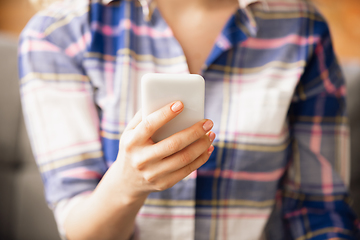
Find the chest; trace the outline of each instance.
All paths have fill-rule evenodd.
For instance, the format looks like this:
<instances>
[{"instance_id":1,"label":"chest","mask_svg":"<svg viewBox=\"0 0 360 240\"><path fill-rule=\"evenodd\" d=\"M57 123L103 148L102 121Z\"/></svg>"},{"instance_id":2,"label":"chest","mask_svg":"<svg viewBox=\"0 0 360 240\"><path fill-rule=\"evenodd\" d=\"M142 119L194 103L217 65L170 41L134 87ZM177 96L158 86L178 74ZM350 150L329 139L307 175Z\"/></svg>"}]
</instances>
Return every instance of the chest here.
<instances>
[{"instance_id":1,"label":"chest","mask_svg":"<svg viewBox=\"0 0 360 240\"><path fill-rule=\"evenodd\" d=\"M144 22L141 9L132 9L136 14L132 15L131 21L126 19L120 20L117 32L121 33L112 38L101 34L94 35L92 52L86 60L84 65L87 73L96 91L94 98L101 113L101 127L111 138L118 139L124 128L141 106L140 81L143 75L150 72L165 73L183 73L198 72L211 50L218 35L228 19L223 17L222 22L202 21L205 16L200 15L198 20L194 21L194 25L182 23L172 30L170 21L166 22L159 12L154 12L152 22ZM286 115L294 90L303 70L303 60L306 56L306 48L300 46L296 48L292 45L288 44L276 49L264 49L258 44L260 40L256 38L248 38L242 42L240 41L230 49L219 52L216 58L212 56L211 62L206 70L202 72L206 81L205 100L205 117L212 119L215 123L214 131L223 142L231 142L245 144L277 144L287 137L282 133L285 126ZM187 34L175 35L183 29ZM229 25L227 32L235 30ZM244 34L238 31L239 39ZM217 30L210 29L213 24ZM263 24L258 22L260 29ZM260 30L259 35L265 35ZM289 25L284 22L284 27ZM103 49L97 49L103 45ZM207 38L208 34L213 37ZM230 36L237 38L234 34Z\"/></svg>"},{"instance_id":2,"label":"chest","mask_svg":"<svg viewBox=\"0 0 360 240\"><path fill-rule=\"evenodd\" d=\"M238 1L231 1L225 6L221 5L216 9L208 8L210 9L201 9L194 7L183 8L180 13L168 10L167 3L163 3L163 1L158 1L158 7L164 19L169 26L180 45L185 55L189 70L190 73L200 73L202 68L214 45L219 35L229 19L238 8Z\"/></svg>"}]
</instances>

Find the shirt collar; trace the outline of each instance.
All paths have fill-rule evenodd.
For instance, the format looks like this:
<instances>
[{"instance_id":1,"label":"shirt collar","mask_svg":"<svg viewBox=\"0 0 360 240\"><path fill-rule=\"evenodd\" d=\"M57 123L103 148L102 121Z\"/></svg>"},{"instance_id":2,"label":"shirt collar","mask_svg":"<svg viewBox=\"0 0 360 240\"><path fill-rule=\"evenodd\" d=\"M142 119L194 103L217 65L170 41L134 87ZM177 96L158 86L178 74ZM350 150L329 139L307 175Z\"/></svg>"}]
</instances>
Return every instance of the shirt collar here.
<instances>
[{"instance_id":1,"label":"shirt collar","mask_svg":"<svg viewBox=\"0 0 360 240\"><path fill-rule=\"evenodd\" d=\"M116 0L102 0L101 3L105 5L106 5Z\"/></svg>"},{"instance_id":2,"label":"shirt collar","mask_svg":"<svg viewBox=\"0 0 360 240\"><path fill-rule=\"evenodd\" d=\"M245 19L241 20L241 23L239 23L239 26L244 32L247 36L255 36L257 32L257 24L251 10L248 6L254 3L261 3L261 5L264 11L267 11L269 8L267 2L269 0L238 0L239 4L239 11L243 13L241 18L245 17ZM144 16L147 22L151 17L153 11L154 5L154 4L153 0L135 0L139 2L142 7L142 9ZM106 5L111 3L112 2L117 1L115 0L100 0L102 4Z\"/></svg>"},{"instance_id":3,"label":"shirt collar","mask_svg":"<svg viewBox=\"0 0 360 240\"><path fill-rule=\"evenodd\" d=\"M267 8L268 8L267 1L268 0L238 0L240 9L246 9L250 4L258 2L261 3L264 9Z\"/></svg>"},{"instance_id":4,"label":"shirt collar","mask_svg":"<svg viewBox=\"0 0 360 240\"><path fill-rule=\"evenodd\" d=\"M242 9L244 9L251 4L257 2L261 2L263 5L263 7L267 7L267 3L266 0L238 0L239 4L239 7ZM141 5L149 6L150 4L153 0L137 0L139 1ZM117 0L101 0L102 3L106 5L110 3Z\"/></svg>"}]
</instances>

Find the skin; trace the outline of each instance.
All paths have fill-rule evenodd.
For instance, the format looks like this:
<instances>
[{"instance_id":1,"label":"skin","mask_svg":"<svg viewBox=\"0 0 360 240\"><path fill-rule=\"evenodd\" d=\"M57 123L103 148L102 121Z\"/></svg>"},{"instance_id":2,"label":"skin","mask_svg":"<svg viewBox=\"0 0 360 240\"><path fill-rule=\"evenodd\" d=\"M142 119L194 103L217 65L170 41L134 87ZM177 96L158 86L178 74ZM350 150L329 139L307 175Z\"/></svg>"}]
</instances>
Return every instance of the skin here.
<instances>
[{"instance_id":1,"label":"skin","mask_svg":"<svg viewBox=\"0 0 360 240\"><path fill-rule=\"evenodd\" d=\"M158 8L165 20L173 31L174 35L180 44L186 57L190 73L201 73L201 69L211 51L218 36L230 17L239 7L238 0L156 0Z\"/></svg>"},{"instance_id":2,"label":"skin","mask_svg":"<svg viewBox=\"0 0 360 240\"><path fill-rule=\"evenodd\" d=\"M69 240L92 239L119 239L124 240L129 239L133 232L136 215L150 192L162 191L171 187L204 164L209 158L214 148L211 144L215 138L215 134L209 130L214 126L211 120L204 119L191 127L175 134L160 142L155 143L150 139L154 132L181 112L184 106L181 102L176 102L167 105L142 120L140 112L131 120L121 137L117 159L106 173L94 191L85 199L73 208L65 221L64 227ZM227 0L157 0L157 6L170 26L183 49L186 56L190 72L199 73L203 64L210 52L217 37L228 19L238 7L237 1Z\"/></svg>"}]
</instances>

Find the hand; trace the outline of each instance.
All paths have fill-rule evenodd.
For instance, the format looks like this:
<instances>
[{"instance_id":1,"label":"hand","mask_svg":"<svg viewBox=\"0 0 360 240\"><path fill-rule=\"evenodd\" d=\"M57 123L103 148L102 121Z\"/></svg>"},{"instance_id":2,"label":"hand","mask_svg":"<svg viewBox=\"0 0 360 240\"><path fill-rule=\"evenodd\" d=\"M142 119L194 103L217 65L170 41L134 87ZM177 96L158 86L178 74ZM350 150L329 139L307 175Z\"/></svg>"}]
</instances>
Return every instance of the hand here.
<instances>
[{"instance_id":1,"label":"hand","mask_svg":"<svg viewBox=\"0 0 360 240\"><path fill-rule=\"evenodd\" d=\"M110 169L116 176L112 178L117 183L119 193L123 195L126 194L130 198L144 198L151 192L158 191L162 191L171 187L197 169L208 160L214 148L211 144L215 138L215 134L210 131L213 126L212 121L206 119L199 122L190 127L175 134L155 144L151 138L155 131L174 118L183 110L183 105L180 101L167 105L159 110L151 114L141 121L141 115L140 110L130 122L122 135L120 140L119 153L117 159Z\"/></svg>"},{"instance_id":2,"label":"hand","mask_svg":"<svg viewBox=\"0 0 360 240\"><path fill-rule=\"evenodd\" d=\"M133 232L136 215L150 192L164 190L171 187L205 163L208 159L214 148L211 144L215 138L215 134L209 131L214 124L209 120L203 120L186 129L175 134L157 143L152 142L151 137L155 131L175 117L183 110L183 105L180 101L167 105L161 109L151 114L142 121L140 112L132 119L123 133L120 141L119 152L116 160L106 173L94 191L85 199L72 208L64 224L69 239L129 239Z\"/></svg>"}]
</instances>

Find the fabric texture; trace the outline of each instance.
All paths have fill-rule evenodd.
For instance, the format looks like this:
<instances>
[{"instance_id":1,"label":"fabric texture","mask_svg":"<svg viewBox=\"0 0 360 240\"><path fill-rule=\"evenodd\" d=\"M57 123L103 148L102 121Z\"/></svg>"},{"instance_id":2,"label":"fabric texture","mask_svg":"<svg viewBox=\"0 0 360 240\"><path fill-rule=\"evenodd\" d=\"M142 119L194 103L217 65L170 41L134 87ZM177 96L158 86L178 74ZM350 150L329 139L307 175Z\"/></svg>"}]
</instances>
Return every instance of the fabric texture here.
<instances>
[{"instance_id":1,"label":"fabric texture","mask_svg":"<svg viewBox=\"0 0 360 240\"><path fill-rule=\"evenodd\" d=\"M213 131L218 135L214 143L215 149L208 162L192 174L168 190L150 194L137 216L134 239L148 239L196 240L211 239L225 240L236 239L357 239L359 224L349 205L347 186L349 179L349 134L345 109L345 90L343 78L334 55L328 28L324 20L309 2L300 0L240 1L239 9L227 22L204 65L201 73L206 82L205 117L214 121ZM97 1L84 1L58 3L36 15L29 23L21 35L19 55L20 87L25 118L35 157L43 178L47 201L52 208L66 208L74 197L92 191L108 168L116 160L120 137L127 124L140 107L140 79L146 73L189 73L183 50L154 4L147 5L147 1L113 1L108 4ZM63 219L62 212L56 209L57 219Z\"/></svg>"}]
</instances>

